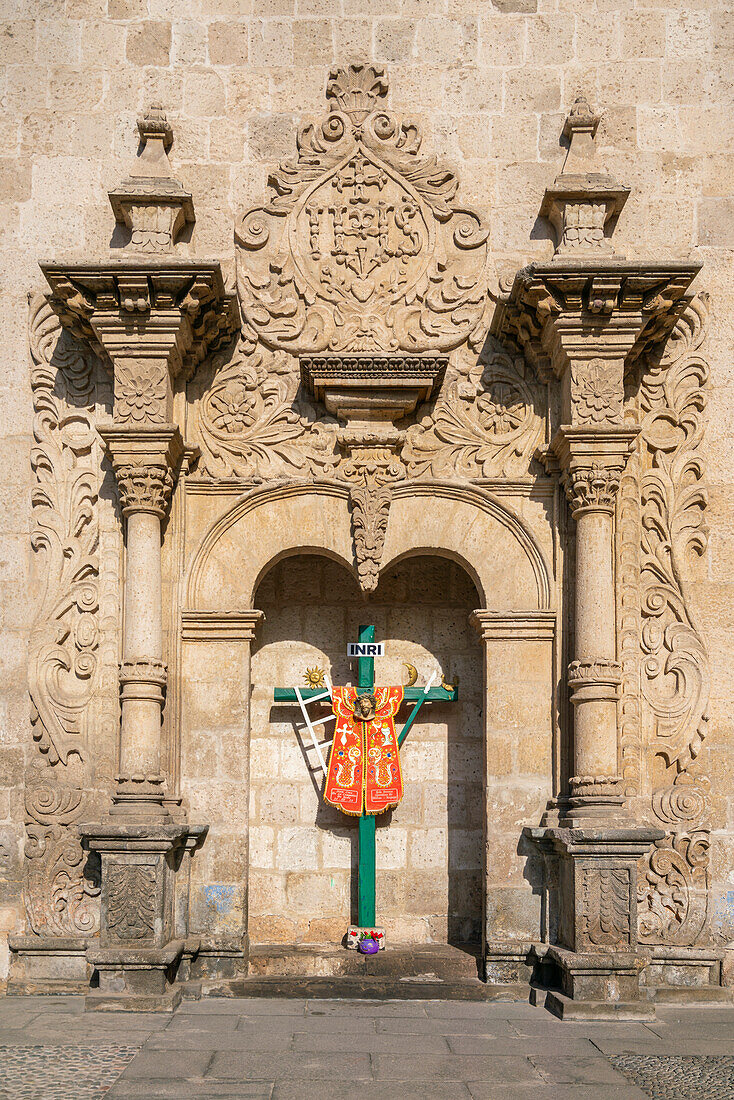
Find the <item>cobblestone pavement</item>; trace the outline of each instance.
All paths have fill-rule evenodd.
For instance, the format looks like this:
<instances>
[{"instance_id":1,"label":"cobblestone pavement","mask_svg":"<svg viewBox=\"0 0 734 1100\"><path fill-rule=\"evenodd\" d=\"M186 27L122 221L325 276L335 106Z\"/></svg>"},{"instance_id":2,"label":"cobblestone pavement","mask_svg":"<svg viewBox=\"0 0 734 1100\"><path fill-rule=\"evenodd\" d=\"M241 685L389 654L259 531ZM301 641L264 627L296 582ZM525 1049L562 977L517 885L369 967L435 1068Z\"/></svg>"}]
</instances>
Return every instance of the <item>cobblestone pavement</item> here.
<instances>
[{"instance_id":1,"label":"cobblestone pavement","mask_svg":"<svg viewBox=\"0 0 734 1100\"><path fill-rule=\"evenodd\" d=\"M689 1097L734 1098L734 1006L660 1007L654 1023L564 1023L528 1004L439 1001L248 1000L211 999L183 1004L175 1014L84 1013L82 998L0 998L0 1100L130 1100L244 1098L251 1100L380 1100L392 1092L400 1100L507 1100L519 1096L539 1100L612 1097L616 1100L685 1100Z\"/></svg>"}]
</instances>

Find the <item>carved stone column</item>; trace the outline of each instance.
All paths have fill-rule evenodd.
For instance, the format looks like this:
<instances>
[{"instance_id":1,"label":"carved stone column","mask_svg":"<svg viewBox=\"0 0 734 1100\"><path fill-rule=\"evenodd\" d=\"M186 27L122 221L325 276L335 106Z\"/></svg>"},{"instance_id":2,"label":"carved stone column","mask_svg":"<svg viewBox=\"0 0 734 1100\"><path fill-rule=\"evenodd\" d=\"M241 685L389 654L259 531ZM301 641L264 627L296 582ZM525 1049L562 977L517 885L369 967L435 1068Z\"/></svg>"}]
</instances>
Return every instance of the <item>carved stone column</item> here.
<instances>
[{"instance_id":1,"label":"carved stone column","mask_svg":"<svg viewBox=\"0 0 734 1100\"><path fill-rule=\"evenodd\" d=\"M179 430L172 425L157 427L113 427L100 430L115 470L126 529L125 613L120 681L121 687L121 720L119 766L111 813L139 820L168 820L168 814L163 806L164 778L161 772L161 728L166 676L162 645L161 524L167 513L183 447Z\"/></svg>"},{"instance_id":2,"label":"carved stone column","mask_svg":"<svg viewBox=\"0 0 734 1100\"><path fill-rule=\"evenodd\" d=\"M694 261L666 264L628 261L614 254L610 230L629 193L594 162L597 118L581 96L571 111L564 131L571 141L564 166L540 208L557 232L553 260L518 271L510 296L499 305L492 327L498 337L516 341L543 376L558 383L560 423L552 442L575 521L576 559L573 592L574 657L567 671L567 685L573 706L572 767L566 809L557 828L524 830L545 856L549 881L557 884L549 894L554 938L547 955L557 966L562 992L549 993L547 1003L560 1015L644 1017L652 1008L640 1002L636 919L637 861L662 833L630 819L626 813L618 765L617 701L620 679L615 622L615 509L621 477L638 428L624 418L624 379L635 359L667 336L684 306L686 291L701 265Z\"/></svg>"},{"instance_id":3,"label":"carved stone column","mask_svg":"<svg viewBox=\"0 0 734 1100\"><path fill-rule=\"evenodd\" d=\"M117 259L85 263L50 263L41 265L53 292L52 304L66 326L91 343L114 373L113 423L99 427L117 480L125 539L124 629L120 669L121 717L119 764L109 814L101 821L80 826L88 847L100 855L102 883L100 939L91 943L86 956L99 980L87 997L88 1007L142 1010L174 1007L182 993L174 984L177 968L186 947L185 930L174 925L176 874L184 855L201 844L208 827L172 821L164 805L165 779L161 764L161 723L167 683L162 624L162 534L184 447L176 419L177 380L190 376L202 358L235 331L237 315L232 294L225 293L219 263L186 261L170 255L183 224L193 221L192 199L172 176L166 153L173 136L161 109L152 109L139 124L143 150L130 176L110 198L117 220L131 231L127 250Z\"/></svg>"},{"instance_id":4,"label":"carved stone column","mask_svg":"<svg viewBox=\"0 0 734 1100\"><path fill-rule=\"evenodd\" d=\"M565 471L565 482L576 527L574 606L575 658L568 667L568 685L574 709L573 774L570 780L570 803L569 824L593 823L593 819L620 815L623 805L617 757L617 704L620 673L616 650L616 613L614 559L614 510L624 462L637 433L621 426L593 429L569 427L560 431L553 444Z\"/></svg>"}]
</instances>

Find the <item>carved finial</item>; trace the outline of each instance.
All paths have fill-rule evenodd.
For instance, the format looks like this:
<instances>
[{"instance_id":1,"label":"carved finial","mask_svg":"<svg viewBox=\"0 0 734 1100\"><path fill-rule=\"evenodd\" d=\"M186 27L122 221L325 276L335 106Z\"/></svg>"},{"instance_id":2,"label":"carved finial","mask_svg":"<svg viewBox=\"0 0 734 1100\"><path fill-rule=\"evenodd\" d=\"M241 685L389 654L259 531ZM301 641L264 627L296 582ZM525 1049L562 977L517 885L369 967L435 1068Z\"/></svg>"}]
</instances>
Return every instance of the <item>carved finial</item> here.
<instances>
[{"instance_id":1,"label":"carved finial","mask_svg":"<svg viewBox=\"0 0 734 1100\"><path fill-rule=\"evenodd\" d=\"M148 143L151 142L151 151L159 152L158 142L161 143L164 153L167 154L171 147L173 139L173 131L161 104L152 104L142 117L138 118L137 125L143 147L140 155L142 160L148 154Z\"/></svg>"},{"instance_id":2,"label":"carved finial","mask_svg":"<svg viewBox=\"0 0 734 1100\"><path fill-rule=\"evenodd\" d=\"M596 135L601 116L592 109L585 95L578 92L564 124L563 134L570 140L562 170L551 188L546 191L540 213L552 222L557 235L554 259L573 253L580 258L615 254L608 233L610 220L620 212L629 194L629 189L622 187L596 161Z\"/></svg>"},{"instance_id":3,"label":"carved finial","mask_svg":"<svg viewBox=\"0 0 734 1100\"><path fill-rule=\"evenodd\" d=\"M346 69L339 68L330 72L325 95L330 102L330 111L340 111L348 115L355 125L359 125L374 110L378 100L385 98L388 88L384 68L362 64L352 64Z\"/></svg>"},{"instance_id":4,"label":"carved finial","mask_svg":"<svg viewBox=\"0 0 734 1100\"><path fill-rule=\"evenodd\" d=\"M173 140L173 130L160 104L154 104L136 121L142 146L127 178L109 196L117 222L131 230L129 249L140 252L170 253L184 224L195 222L191 196L174 176L168 156Z\"/></svg>"}]
</instances>

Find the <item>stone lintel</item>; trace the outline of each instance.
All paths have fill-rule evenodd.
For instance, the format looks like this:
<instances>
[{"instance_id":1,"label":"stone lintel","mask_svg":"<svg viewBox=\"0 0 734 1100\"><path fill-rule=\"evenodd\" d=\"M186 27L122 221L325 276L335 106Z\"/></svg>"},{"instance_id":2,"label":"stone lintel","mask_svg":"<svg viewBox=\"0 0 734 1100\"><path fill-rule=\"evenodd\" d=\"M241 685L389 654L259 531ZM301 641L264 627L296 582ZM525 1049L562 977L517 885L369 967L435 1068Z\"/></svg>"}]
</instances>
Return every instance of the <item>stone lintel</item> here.
<instances>
[{"instance_id":1,"label":"stone lintel","mask_svg":"<svg viewBox=\"0 0 734 1100\"><path fill-rule=\"evenodd\" d=\"M189 378L202 359L237 331L239 320L236 296L225 289L219 262L152 257L143 258L127 257L100 262L41 262L40 266L52 290L52 304L65 326L76 335L88 341L105 360L119 356L123 347L128 357L134 357L139 346L142 356L151 353L145 349L162 345L161 329L180 327L182 333L178 337L178 355L184 375Z\"/></svg>"},{"instance_id":2,"label":"stone lintel","mask_svg":"<svg viewBox=\"0 0 734 1100\"><path fill-rule=\"evenodd\" d=\"M254 639L260 626L265 619L264 612L257 610L225 611L203 610L183 610L182 615L182 639L188 641L250 641Z\"/></svg>"},{"instance_id":3,"label":"stone lintel","mask_svg":"<svg viewBox=\"0 0 734 1100\"><path fill-rule=\"evenodd\" d=\"M553 640L557 627L557 613L552 610L540 610L536 612L500 612L478 609L470 614L469 621L483 640L497 639L508 640Z\"/></svg>"}]
</instances>

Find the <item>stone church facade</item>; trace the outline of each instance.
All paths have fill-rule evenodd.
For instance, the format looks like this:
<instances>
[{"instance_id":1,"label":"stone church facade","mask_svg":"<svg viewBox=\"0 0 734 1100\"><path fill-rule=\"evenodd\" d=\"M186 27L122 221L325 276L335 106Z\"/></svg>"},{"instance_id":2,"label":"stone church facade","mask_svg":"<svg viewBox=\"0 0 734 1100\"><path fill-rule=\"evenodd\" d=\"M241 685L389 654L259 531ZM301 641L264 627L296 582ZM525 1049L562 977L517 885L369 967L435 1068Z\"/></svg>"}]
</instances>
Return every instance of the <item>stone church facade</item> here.
<instances>
[{"instance_id":1,"label":"stone church facade","mask_svg":"<svg viewBox=\"0 0 734 1100\"><path fill-rule=\"evenodd\" d=\"M516 2L358 6L323 3L296 17L287 2L251 18L228 0L175 15L156 0L111 0L98 11L68 0L63 17L19 15L5 23L3 386L3 720L0 735L0 979L8 992L84 991L89 1008L170 1008L184 995L246 991L248 980L338 976L348 969L342 938L355 917L356 828L321 799L322 773L297 707L274 704L275 687L303 685L307 669L326 668L334 683L355 682L345 647L368 622L386 647L377 682L403 684L407 669L458 686L458 702L427 704L402 751L406 797L377 823L377 909L390 948L471 951L495 995L542 998L558 1014L645 1016L659 999L729 999L734 931L732 595L731 305L731 44L724 5Z\"/></svg>"}]
</instances>

